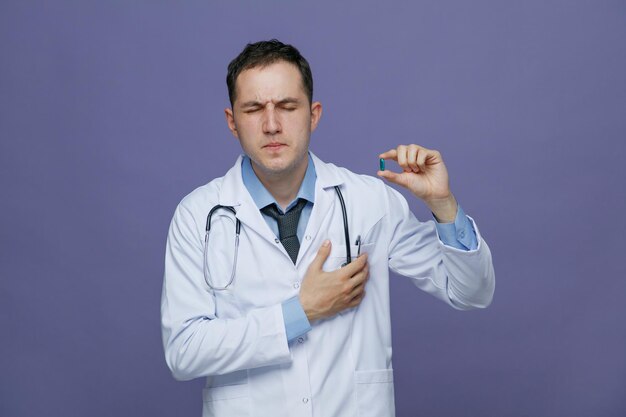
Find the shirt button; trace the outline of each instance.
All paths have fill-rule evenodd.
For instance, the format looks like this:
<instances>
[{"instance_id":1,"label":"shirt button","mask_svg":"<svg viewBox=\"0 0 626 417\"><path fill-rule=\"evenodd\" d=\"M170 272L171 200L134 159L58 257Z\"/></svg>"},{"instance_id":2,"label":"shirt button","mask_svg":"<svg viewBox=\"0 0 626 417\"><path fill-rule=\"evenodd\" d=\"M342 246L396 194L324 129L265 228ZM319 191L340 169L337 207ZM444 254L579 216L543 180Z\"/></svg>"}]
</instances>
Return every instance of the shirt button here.
<instances>
[{"instance_id":1,"label":"shirt button","mask_svg":"<svg viewBox=\"0 0 626 417\"><path fill-rule=\"evenodd\" d=\"M297 339L298 343L302 344L304 342L304 338L302 337L300 337Z\"/></svg>"},{"instance_id":2,"label":"shirt button","mask_svg":"<svg viewBox=\"0 0 626 417\"><path fill-rule=\"evenodd\" d=\"M276 245L277 244L281 241L277 238L275 240Z\"/></svg>"},{"instance_id":3,"label":"shirt button","mask_svg":"<svg viewBox=\"0 0 626 417\"><path fill-rule=\"evenodd\" d=\"M296 289L298 289L300 286L300 284L296 282L296 283L293 284L293 288Z\"/></svg>"},{"instance_id":4,"label":"shirt button","mask_svg":"<svg viewBox=\"0 0 626 417\"><path fill-rule=\"evenodd\" d=\"M309 398L305 397L303 399L302 397L302 402L305 404L307 404L309 400Z\"/></svg>"},{"instance_id":5,"label":"shirt button","mask_svg":"<svg viewBox=\"0 0 626 417\"><path fill-rule=\"evenodd\" d=\"M461 238L464 238L465 234L464 230L463 232L462 230L459 234L460 239Z\"/></svg>"},{"instance_id":6,"label":"shirt button","mask_svg":"<svg viewBox=\"0 0 626 417\"><path fill-rule=\"evenodd\" d=\"M306 235L305 238L308 242L309 241L311 240L311 236L310 235Z\"/></svg>"}]
</instances>

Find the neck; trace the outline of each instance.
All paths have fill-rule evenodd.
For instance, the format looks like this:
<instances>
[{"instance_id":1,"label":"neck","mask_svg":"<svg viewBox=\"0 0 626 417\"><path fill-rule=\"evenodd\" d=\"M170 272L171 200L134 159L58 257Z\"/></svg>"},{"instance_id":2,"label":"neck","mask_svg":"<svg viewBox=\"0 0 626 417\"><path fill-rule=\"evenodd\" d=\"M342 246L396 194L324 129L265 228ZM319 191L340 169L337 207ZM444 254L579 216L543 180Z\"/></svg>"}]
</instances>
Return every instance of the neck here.
<instances>
[{"instance_id":1,"label":"neck","mask_svg":"<svg viewBox=\"0 0 626 417\"><path fill-rule=\"evenodd\" d=\"M274 198L283 210L287 207L289 203L295 199L297 195L305 176L309 161L307 155L303 163L298 164L292 171L286 173L274 174L264 172L260 169L251 160L253 170L262 184Z\"/></svg>"}]
</instances>

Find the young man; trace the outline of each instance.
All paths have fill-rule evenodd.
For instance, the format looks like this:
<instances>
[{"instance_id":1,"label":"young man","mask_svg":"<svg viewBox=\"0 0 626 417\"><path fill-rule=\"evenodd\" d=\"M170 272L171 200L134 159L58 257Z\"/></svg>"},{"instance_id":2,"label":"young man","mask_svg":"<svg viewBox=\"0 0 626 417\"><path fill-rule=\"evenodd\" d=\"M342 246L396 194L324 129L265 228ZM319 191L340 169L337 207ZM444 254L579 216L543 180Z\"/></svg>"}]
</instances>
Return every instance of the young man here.
<instances>
[{"instance_id":1,"label":"young man","mask_svg":"<svg viewBox=\"0 0 626 417\"><path fill-rule=\"evenodd\" d=\"M439 152L416 145L401 146L380 154L380 158L396 160L404 172L378 171L380 177L405 187L429 206L437 222L420 223L409 210L405 198L378 179L360 175L324 162L308 151L310 138L322 115L322 104L313 101L313 81L308 63L295 48L274 40L250 44L229 64L227 81L232 108L225 110L227 125L245 152L227 174L193 191L181 201L174 215L168 235L162 303L162 325L166 362L178 380L207 377L203 408L205 416L394 416L393 380L389 306L389 269L411 278L416 285L458 309L483 308L491 302L494 289L494 275L490 253L474 222L462 212L449 188L447 171ZM206 222L211 224L210 238L206 238ZM237 229L239 234L237 244L233 240Z\"/></svg>"}]
</instances>

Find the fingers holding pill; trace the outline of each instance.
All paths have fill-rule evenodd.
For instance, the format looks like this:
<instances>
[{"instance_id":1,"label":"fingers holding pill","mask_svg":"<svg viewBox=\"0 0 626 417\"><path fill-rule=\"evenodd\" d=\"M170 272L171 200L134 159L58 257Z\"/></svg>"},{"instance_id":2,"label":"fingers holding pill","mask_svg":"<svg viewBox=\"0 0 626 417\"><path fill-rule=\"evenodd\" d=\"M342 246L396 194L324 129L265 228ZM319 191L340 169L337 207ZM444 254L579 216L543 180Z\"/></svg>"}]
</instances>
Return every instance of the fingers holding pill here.
<instances>
[{"instance_id":1,"label":"fingers holding pill","mask_svg":"<svg viewBox=\"0 0 626 417\"><path fill-rule=\"evenodd\" d=\"M440 153L438 151L429 149L416 144L410 144L408 145L400 145L379 155L379 167L378 176L408 189L421 199L434 199L450 194L447 170ZM395 172L386 169L385 164L386 159L396 161L403 171Z\"/></svg>"}]
</instances>

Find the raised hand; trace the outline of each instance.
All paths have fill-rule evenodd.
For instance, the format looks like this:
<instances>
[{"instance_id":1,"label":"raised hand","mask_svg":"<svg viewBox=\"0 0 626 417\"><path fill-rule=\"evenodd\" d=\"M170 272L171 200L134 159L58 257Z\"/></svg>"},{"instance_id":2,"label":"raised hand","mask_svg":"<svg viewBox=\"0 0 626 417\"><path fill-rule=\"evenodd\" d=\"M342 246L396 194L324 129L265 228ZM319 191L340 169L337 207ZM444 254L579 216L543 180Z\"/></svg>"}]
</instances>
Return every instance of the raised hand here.
<instances>
[{"instance_id":1,"label":"raised hand","mask_svg":"<svg viewBox=\"0 0 626 417\"><path fill-rule=\"evenodd\" d=\"M439 221L444 222L453 222L456 215L457 203L450 190L448 172L441 155L438 151L425 148L415 144L399 145L396 149L392 149L379 155L379 158L396 161L404 171L399 174L388 170L376 172L378 176L406 188L428 205Z\"/></svg>"}]
</instances>

